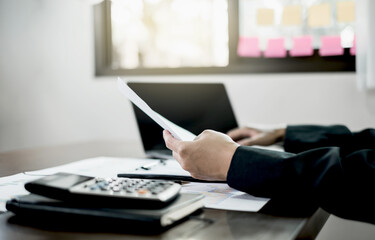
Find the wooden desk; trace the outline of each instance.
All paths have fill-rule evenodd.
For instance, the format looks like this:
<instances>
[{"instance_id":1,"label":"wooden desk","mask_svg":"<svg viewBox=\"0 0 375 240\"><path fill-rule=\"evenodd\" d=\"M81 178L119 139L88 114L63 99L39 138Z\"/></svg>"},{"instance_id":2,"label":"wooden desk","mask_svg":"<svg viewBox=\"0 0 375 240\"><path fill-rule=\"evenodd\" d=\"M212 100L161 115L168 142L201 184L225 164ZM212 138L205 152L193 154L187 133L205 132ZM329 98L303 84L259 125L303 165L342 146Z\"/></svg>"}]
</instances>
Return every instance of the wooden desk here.
<instances>
[{"instance_id":1,"label":"wooden desk","mask_svg":"<svg viewBox=\"0 0 375 240\"><path fill-rule=\"evenodd\" d=\"M0 239L194 239L198 240L219 239L294 239L298 238L307 239L315 238L328 218L329 214L320 209L307 212L298 217L294 214L288 214L283 211L278 211L278 204L271 201L261 213L253 213L205 209L197 216L181 223L161 233L153 234L133 234L125 230L120 232L113 232L99 228L81 230L66 228L60 225L53 228L47 228L40 226L33 226L12 221L13 214L9 212L0 214ZM26 171L30 171L59 165L87 158L98 156L127 157L144 157L140 143L118 142L90 142L90 143L66 145L0 153L0 177Z\"/></svg>"}]
</instances>

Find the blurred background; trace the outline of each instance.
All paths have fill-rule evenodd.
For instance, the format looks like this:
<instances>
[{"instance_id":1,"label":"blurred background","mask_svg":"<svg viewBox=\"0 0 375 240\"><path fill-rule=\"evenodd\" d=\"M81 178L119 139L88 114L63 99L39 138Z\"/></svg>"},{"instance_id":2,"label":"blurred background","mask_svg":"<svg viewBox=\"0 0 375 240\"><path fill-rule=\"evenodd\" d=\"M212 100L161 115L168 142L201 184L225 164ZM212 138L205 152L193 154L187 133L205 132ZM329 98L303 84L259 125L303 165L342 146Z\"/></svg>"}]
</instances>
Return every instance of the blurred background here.
<instances>
[{"instance_id":1,"label":"blurred background","mask_svg":"<svg viewBox=\"0 0 375 240\"><path fill-rule=\"evenodd\" d=\"M355 57L352 53L359 27L351 17L352 5L341 5L336 1L233 1L218 0L192 1L182 0L106 1L74 0L0 0L0 152L30 148L102 140L131 140L141 142L131 106L117 91L116 76L124 76L128 81L169 82L224 82L240 125L255 124L301 123L322 124L344 124L354 130L375 126L375 91L361 87L355 71ZM331 217L317 239L372 239L375 234L375 228L371 225ZM291 56L292 50L298 46L296 36L308 36L308 51L297 57ZM326 55L320 51L324 46L322 38L329 36L331 43L339 37L338 51ZM326 10L329 3L329 16L322 20L322 14L314 18L314 6L318 5L319 15ZM300 6L290 10L289 15L285 15L286 6ZM339 5L346 15L339 17ZM282 38L282 47L276 44Z\"/></svg>"}]
</instances>

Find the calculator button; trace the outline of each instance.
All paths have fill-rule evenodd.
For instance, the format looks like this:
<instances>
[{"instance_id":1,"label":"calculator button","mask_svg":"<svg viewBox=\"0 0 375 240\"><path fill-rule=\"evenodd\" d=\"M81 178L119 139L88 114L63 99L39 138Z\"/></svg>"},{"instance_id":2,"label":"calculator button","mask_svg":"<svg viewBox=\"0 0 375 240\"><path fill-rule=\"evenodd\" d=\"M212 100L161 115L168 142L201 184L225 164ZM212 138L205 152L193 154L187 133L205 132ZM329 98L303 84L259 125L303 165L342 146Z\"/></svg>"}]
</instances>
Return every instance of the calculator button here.
<instances>
[{"instance_id":1,"label":"calculator button","mask_svg":"<svg viewBox=\"0 0 375 240\"><path fill-rule=\"evenodd\" d=\"M146 200L159 201L166 201L177 195L181 187L172 182L168 181L152 180L148 179L110 178L104 178L98 177L90 180L74 187L72 190L73 193L88 194L91 190L92 195L100 197L109 199L114 198L119 199L124 198L125 200L128 198L134 200L138 198L142 201Z\"/></svg>"},{"instance_id":2,"label":"calculator button","mask_svg":"<svg viewBox=\"0 0 375 240\"><path fill-rule=\"evenodd\" d=\"M141 195L143 195L148 193L150 192L146 189L141 189L137 190L137 193Z\"/></svg>"},{"instance_id":3,"label":"calculator button","mask_svg":"<svg viewBox=\"0 0 375 240\"><path fill-rule=\"evenodd\" d=\"M157 189L151 190L156 193L159 193L163 190L159 188L155 188Z\"/></svg>"},{"instance_id":4,"label":"calculator button","mask_svg":"<svg viewBox=\"0 0 375 240\"><path fill-rule=\"evenodd\" d=\"M119 192L120 190L120 188L118 187L114 187L111 189L115 192Z\"/></svg>"},{"instance_id":5,"label":"calculator button","mask_svg":"<svg viewBox=\"0 0 375 240\"><path fill-rule=\"evenodd\" d=\"M90 190L94 190L93 191L98 189L98 186L96 185L93 186L92 187L91 185Z\"/></svg>"},{"instance_id":6,"label":"calculator button","mask_svg":"<svg viewBox=\"0 0 375 240\"><path fill-rule=\"evenodd\" d=\"M126 192L129 193L134 193L136 191L133 189L127 189Z\"/></svg>"},{"instance_id":7,"label":"calculator button","mask_svg":"<svg viewBox=\"0 0 375 240\"><path fill-rule=\"evenodd\" d=\"M100 186L100 190L104 191L108 191L110 188L107 186Z\"/></svg>"},{"instance_id":8,"label":"calculator button","mask_svg":"<svg viewBox=\"0 0 375 240\"><path fill-rule=\"evenodd\" d=\"M97 182L101 182L105 181L105 179L100 177L96 177L95 180L95 182L99 183Z\"/></svg>"}]
</instances>

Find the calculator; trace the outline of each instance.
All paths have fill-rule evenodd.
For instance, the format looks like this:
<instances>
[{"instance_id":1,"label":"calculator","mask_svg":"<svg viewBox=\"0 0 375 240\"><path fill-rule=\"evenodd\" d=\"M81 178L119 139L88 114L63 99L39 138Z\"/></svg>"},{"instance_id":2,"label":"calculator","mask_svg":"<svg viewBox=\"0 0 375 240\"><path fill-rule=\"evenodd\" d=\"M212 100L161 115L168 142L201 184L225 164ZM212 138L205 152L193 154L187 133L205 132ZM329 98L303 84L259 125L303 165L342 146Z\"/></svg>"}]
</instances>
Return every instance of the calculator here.
<instances>
[{"instance_id":1,"label":"calculator","mask_svg":"<svg viewBox=\"0 0 375 240\"><path fill-rule=\"evenodd\" d=\"M181 185L168 180L161 180L126 178L110 178L92 177L66 173L56 173L56 174L48 176L29 182L25 184L25 189L32 193L58 200L60 200L88 206L135 208L159 208L167 205L179 195Z\"/></svg>"}]
</instances>

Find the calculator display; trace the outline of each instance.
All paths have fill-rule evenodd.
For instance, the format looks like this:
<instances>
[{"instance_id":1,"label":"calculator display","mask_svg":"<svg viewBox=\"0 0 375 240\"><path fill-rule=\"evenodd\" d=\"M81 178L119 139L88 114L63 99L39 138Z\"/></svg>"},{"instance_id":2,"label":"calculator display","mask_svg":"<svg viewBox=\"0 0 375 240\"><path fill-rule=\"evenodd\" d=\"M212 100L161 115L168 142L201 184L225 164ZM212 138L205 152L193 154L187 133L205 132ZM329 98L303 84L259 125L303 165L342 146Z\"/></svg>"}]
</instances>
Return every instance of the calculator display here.
<instances>
[{"instance_id":1,"label":"calculator display","mask_svg":"<svg viewBox=\"0 0 375 240\"><path fill-rule=\"evenodd\" d=\"M59 175L53 175L43 179L40 179L39 182L41 183L52 187L61 188L67 189L80 183L88 180L92 178L90 177L77 175L69 174L61 174Z\"/></svg>"}]
</instances>

